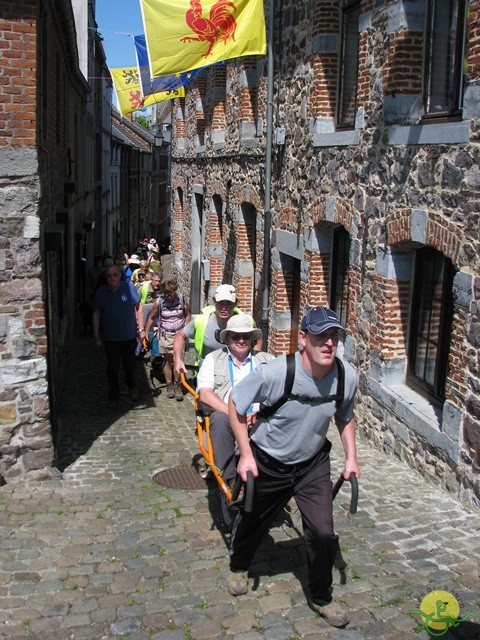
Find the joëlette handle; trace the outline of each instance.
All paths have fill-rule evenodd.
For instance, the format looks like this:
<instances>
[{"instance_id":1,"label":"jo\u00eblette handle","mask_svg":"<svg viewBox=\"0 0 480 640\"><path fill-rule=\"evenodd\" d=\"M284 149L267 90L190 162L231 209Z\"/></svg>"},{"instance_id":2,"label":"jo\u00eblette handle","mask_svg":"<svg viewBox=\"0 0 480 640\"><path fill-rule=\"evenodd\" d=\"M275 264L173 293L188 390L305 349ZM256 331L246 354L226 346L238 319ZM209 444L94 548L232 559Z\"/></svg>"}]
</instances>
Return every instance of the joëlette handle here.
<instances>
[{"instance_id":1,"label":"jo\u00eblette handle","mask_svg":"<svg viewBox=\"0 0 480 640\"><path fill-rule=\"evenodd\" d=\"M358 500L358 481L356 475L352 472L348 479L351 485L351 496L349 512L354 515L357 512ZM338 492L343 484L345 480L342 473L334 486L332 492L332 497L334 500Z\"/></svg>"}]
</instances>

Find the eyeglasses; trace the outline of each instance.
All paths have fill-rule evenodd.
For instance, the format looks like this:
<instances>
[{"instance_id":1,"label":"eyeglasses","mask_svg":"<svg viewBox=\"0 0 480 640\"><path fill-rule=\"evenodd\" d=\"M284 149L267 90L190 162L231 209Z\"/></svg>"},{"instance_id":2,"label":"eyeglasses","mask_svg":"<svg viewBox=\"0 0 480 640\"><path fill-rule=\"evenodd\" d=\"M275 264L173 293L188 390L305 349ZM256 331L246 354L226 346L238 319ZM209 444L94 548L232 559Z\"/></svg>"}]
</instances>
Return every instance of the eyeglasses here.
<instances>
[{"instance_id":1,"label":"eyeglasses","mask_svg":"<svg viewBox=\"0 0 480 640\"><path fill-rule=\"evenodd\" d=\"M249 333L244 334L238 333L231 333L233 334L228 334L231 339L236 342L236 341L243 340L248 340L251 338L251 334Z\"/></svg>"},{"instance_id":2,"label":"eyeglasses","mask_svg":"<svg viewBox=\"0 0 480 640\"><path fill-rule=\"evenodd\" d=\"M116 273L109 273L111 274L106 274L106 277L112 278L111 277L117 278L115 277L120 277L120 274Z\"/></svg>"}]
</instances>

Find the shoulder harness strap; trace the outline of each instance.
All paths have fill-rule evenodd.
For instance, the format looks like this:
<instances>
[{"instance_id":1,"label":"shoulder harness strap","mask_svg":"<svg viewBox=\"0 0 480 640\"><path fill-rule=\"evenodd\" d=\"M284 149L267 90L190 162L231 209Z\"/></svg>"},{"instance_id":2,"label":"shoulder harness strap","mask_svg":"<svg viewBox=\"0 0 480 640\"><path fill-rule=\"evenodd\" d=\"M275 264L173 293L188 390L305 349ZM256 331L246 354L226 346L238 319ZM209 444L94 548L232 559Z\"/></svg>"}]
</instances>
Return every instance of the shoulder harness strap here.
<instances>
[{"instance_id":1,"label":"shoulder harness strap","mask_svg":"<svg viewBox=\"0 0 480 640\"><path fill-rule=\"evenodd\" d=\"M295 375L295 354L291 353L286 356L287 368L284 387L284 391L281 397L271 406L261 408L260 417L269 417L279 409L290 398L317 405L323 404L335 400L336 410L339 409L344 400L345 380L345 369L343 363L339 358L335 357L338 373L336 394L328 396L319 400L318 398L314 399L307 396L295 395L291 393L293 386Z\"/></svg>"},{"instance_id":2,"label":"shoulder harness strap","mask_svg":"<svg viewBox=\"0 0 480 640\"><path fill-rule=\"evenodd\" d=\"M345 368L343 363L340 359L336 357L337 370L338 374L337 385L337 391L335 399L336 403L336 409L338 410L342 404L344 400L345 390Z\"/></svg>"},{"instance_id":3,"label":"shoulder harness strap","mask_svg":"<svg viewBox=\"0 0 480 640\"><path fill-rule=\"evenodd\" d=\"M290 398L295 376L295 353L286 354L286 363L287 367L283 394L273 405L262 407L260 411L260 417L270 417Z\"/></svg>"}]
</instances>

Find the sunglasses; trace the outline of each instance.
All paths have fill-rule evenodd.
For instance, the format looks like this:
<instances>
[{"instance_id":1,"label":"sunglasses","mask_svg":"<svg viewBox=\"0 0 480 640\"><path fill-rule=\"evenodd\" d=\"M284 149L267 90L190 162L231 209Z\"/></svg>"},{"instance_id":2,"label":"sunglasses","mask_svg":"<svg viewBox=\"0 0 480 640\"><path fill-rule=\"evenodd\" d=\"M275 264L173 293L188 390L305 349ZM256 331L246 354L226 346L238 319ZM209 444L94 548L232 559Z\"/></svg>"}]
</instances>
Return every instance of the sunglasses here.
<instances>
[{"instance_id":1,"label":"sunglasses","mask_svg":"<svg viewBox=\"0 0 480 640\"><path fill-rule=\"evenodd\" d=\"M319 334L308 332L311 337L318 342L326 342L331 339L334 343L340 339L340 331L335 329L333 330L328 330Z\"/></svg>"},{"instance_id":2,"label":"sunglasses","mask_svg":"<svg viewBox=\"0 0 480 640\"><path fill-rule=\"evenodd\" d=\"M229 334L229 337L234 341L244 340L248 340L251 338L251 334L249 333L244 334L238 333L232 333L234 334Z\"/></svg>"}]
</instances>

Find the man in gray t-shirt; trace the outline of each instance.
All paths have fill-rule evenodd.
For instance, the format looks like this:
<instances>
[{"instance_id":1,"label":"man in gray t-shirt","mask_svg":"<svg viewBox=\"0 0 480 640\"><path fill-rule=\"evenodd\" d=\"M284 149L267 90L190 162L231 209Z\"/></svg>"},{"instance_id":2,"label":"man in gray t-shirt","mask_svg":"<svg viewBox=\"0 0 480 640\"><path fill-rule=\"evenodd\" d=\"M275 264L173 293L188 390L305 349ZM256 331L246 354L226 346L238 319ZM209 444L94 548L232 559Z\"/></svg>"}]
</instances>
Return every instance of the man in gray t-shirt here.
<instances>
[{"instance_id":1,"label":"man in gray t-shirt","mask_svg":"<svg viewBox=\"0 0 480 640\"><path fill-rule=\"evenodd\" d=\"M257 548L275 516L293 496L302 515L309 573L308 605L333 626L342 627L349 623L348 613L332 600L332 570L339 543L333 525L333 504L329 454L331 444L326 437L330 420L334 416L345 454L344 477L348 479L353 472L358 478L360 474L356 456L354 406L358 380L354 369L346 362L336 358L338 342L343 329L336 314L326 307L317 307L309 310L302 320L299 336L300 353L295 354L295 370L291 392L287 398L283 398L287 369L287 358L281 356L256 369L234 387L229 402L229 419L238 444L240 455L237 471L244 481L249 470L255 477L255 498L252 512L246 516L240 511L234 523L231 544L228 589L232 595L242 595L248 591L248 570ZM249 432L246 421L247 408L254 402L260 402L263 415Z\"/></svg>"}]
</instances>

